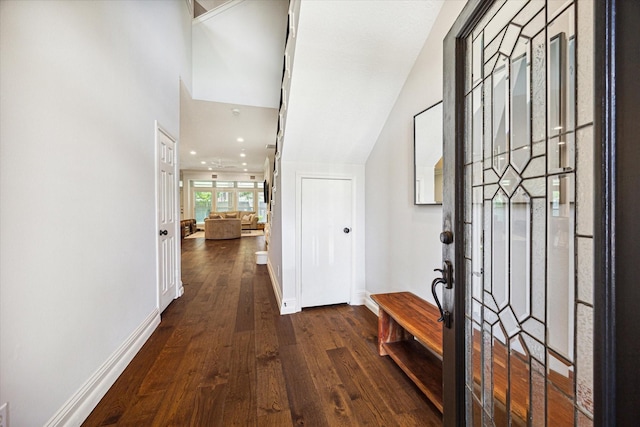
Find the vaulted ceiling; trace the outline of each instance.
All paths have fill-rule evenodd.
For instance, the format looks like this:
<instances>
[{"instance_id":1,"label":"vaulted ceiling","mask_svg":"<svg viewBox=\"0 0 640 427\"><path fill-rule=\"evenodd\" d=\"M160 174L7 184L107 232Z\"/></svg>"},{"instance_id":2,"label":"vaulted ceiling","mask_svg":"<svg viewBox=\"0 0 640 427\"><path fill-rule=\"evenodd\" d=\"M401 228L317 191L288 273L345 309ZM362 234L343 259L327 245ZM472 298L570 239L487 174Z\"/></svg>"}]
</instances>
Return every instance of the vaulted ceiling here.
<instances>
[{"instance_id":1,"label":"vaulted ceiling","mask_svg":"<svg viewBox=\"0 0 640 427\"><path fill-rule=\"evenodd\" d=\"M364 164L429 33L444 0L303 0L300 8L282 160ZM218 162L225 164L227 171L261 172L264 159L274 151L264 147L275 142L289 0L233 0L193 20L193 100L184 90L181 130L181 169L212 170ZM244 147L247 158L239 158ZM240 144L236 138L245 138ZM246 159L247 167L240 164Z\"/></svg>"},{"instance_id":2,"label":"vaulted ceiling","mask_svg":"<svg viewBox=\"0 0 640 427\"><path fill-rule=\"evenodd\" d=\"M382 0L362 1L331 1L303 1L300 10L283 152L282 160L361 164L365 163L417 57L424 44L442 5L442 1L386 1Z\"/></svg>"}]
</instances>

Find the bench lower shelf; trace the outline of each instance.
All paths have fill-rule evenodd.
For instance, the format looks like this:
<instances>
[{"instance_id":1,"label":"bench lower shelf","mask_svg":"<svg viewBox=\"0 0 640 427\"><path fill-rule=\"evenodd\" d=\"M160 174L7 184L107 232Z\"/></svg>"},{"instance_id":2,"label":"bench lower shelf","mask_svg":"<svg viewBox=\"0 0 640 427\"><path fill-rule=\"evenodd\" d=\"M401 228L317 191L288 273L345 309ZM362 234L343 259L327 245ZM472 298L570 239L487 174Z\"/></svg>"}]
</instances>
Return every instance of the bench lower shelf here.
<instances>
[{"instance_id":1,"label":"bench lower shelf","mask_svg":"<svg viewBox=\"0 0 640 427\"><path fill-rule=\"evenodd\" d=\"M418 387L436 407L441 412L443 411L442 388L442 361L417 341L415 340L405 340L391 343L384 343L383 346L388 354L405 373Z\"/></svg>"}]
</instances>

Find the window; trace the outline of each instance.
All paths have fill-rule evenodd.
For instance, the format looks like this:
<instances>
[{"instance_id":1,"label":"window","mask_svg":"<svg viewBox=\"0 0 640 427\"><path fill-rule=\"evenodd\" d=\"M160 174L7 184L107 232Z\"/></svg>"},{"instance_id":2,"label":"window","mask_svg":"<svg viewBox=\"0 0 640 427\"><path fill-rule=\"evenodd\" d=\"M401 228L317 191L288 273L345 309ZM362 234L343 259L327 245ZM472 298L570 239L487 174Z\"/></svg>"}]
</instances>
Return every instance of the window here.
<instances>
[{"instance_id":1,"label":"window","mask_svg":"<svg viewBox=\"0 0 640 427\"><path fill-rule=\"evenodd\" d=\"M235 182L231 181L230 182L226 181L214 181L213 184L218 188L234 188L235 186Z\"/></svg>"},{"instance_id":2,"label":"window","mask_svg":"<svg viewBox=\"0 0 640 427\"><path fill-rule=\"evenodd\" d=\"M196 221L196 223L204 223L204 219L208 217L212 207L212 191L194 191L195 208L194 212Z\"/></svg>"},{"instance_id":3,"label":"window","mask_svg":"<svg viewBox=\"0 0 640 427\"><path fill-rule=\"evenodd\" d=\"M230 191L216 191L216 212L224 212L236 210L234 208L234 192Z\"/></svg>"},{"instance_id":4,"label":"window","mask_svg":"<svg viewBox=\"0 0 640 427\"><path fill-rule=\"evenodd\" d=\"M258 222L262 222L260 223L266 222L267 210L267 205L264 199L264 193L261 189L257 192L258 194L258 212L257 210L258 218Z\"/></svg>"},{"instance_id":5,"label":"window","mask_svg":"<svg viewBox=\"0 0 640 427\"><path fill-rule=\"evenodd\" d=\"M253 212L257 211L259 218L259 222L266 222L266 204L264 200L263 182L241 181L211 181L191 180L190 185L194 202L194 216L198 224L203 224L205 218L208 218L210 212L221 212L236 211Z\"/></svg>"},{"instance_id":6,"label":"window","mask_svg":"<svg viewBox=\"0 0 640 427\"><path fill-rule=\"evenodd\" d=\"M255 211L254 205L255 195L255 191L238 191L238 211Z\"/></svg>"}]
</instances>

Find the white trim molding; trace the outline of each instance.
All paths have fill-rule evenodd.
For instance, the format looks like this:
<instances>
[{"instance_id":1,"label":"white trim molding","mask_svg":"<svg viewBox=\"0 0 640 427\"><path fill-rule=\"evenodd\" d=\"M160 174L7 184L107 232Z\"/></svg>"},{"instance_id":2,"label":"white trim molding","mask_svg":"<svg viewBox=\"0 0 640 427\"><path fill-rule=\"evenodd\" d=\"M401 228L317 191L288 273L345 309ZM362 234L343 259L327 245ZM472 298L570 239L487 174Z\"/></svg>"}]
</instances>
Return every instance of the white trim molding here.
<instances>
[{"instance_id":1,"label":"white trim molding","mask_svg":"<svg viewBox=\"0 0 640 427\"><path fill-rule=\"evenodd\" d=\"M296 299L291 299L283 300L280 284L274 272L270 259L268 259L267 264L267 270L268 270L272 285L277 304L281 315L292 314L296 312Z\"/></svg>"},{"instance_id":2,"label":"white trim molding","mask_svg":"<svg viewBox=\"0 0 640 427\"><path fill-rule=\"evenodd\" d=\"M363 290L357 290L352 293L350 304L351 305L361 305L366 304L367 293Z\"/></svg>"},{"instance_id":3,"label":"white trim molding","mask_svg":"<svg viewBox=\"0 0 640 427\"><path fill-rule=\"evenodd\" d=\"M366 293L365 291L364 305L372 312L377 316L379 316L379 308L377 304L371 299L371 293L367 291Z\"/></svg>"},{"instance_id":4,"label":"white trim molding","mask_svg":"<svg viewBox=\"0 0 640 427\"><path fill-rule=\"evenodd\" d=\"M44 427L63 427L80 426L103 397L149 338L160 322L160 314L156 307L149 315L123 343L65 403L49 420Z\"/></svg>"}]
</instances>

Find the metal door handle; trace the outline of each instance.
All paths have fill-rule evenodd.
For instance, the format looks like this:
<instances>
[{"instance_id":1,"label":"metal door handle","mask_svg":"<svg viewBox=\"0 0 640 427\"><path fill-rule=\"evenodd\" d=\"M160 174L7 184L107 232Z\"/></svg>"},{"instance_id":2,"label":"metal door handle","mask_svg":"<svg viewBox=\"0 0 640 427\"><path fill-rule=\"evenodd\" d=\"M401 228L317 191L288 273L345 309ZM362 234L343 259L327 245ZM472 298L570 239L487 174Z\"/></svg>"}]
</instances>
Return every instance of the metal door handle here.
<instances>
[{"instance_id":1,"label":"metal door handle","mask_svg":"<svg viewBox=\"0 0 640 427\"><path fill-rule=\"evenodd\" d=\"M442 322L444 319L444 312L437 296L436 290L436 286L439 284L443 284L445 283L443 279L441 278L437 278L435 279L434 279L431 286L432 294L436 303L438 308L441 315L439 319L438 318L438 322Z\"/></svg>"},{"instance_id":2,"label":"metal door handle","mask_svg":"<svg viewBox=\"0 0 640 427\"><path fill-rule=\"evenodd\" d=\"M443 284L446 289L451 289L453 280L452 265L449 261L445 261L442 269L435 269L433 270L442 273L442 277L439 277L433 280L431 287L432 293L433 296L440 313L440 318L436 321L440 322L444 322L446 327L449 328L451 327L451 313L447 311L443 310L442 306L437 296L436 290L437 284Z\"/></svg>"},{"instance_id":3,"label":"metal door handle","mask_svg":"<svg viewBox=\"0 0 640 427\"><path fill-rule=\"evenodd\" d=\"M168 234L168 231L166 230L160 230L159 234L161 235L159 236L166 235Z\"/></svg>"}]
</instances>

